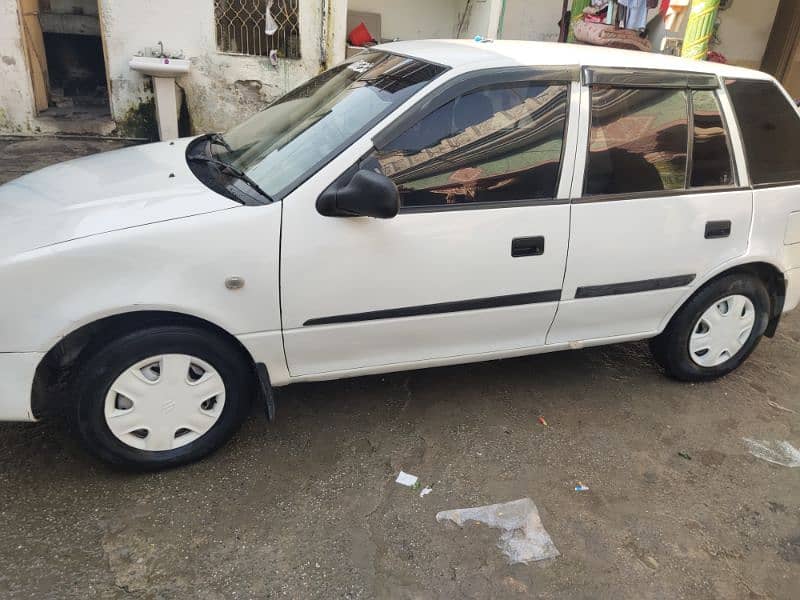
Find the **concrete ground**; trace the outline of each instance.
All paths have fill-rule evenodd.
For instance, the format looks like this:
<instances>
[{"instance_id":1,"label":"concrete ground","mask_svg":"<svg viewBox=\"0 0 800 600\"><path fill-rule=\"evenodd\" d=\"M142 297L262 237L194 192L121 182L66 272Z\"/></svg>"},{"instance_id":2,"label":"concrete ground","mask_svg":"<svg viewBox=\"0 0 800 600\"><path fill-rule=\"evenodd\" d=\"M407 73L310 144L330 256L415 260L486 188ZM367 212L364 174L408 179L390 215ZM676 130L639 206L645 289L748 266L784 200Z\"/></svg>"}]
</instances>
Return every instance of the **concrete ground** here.
<instances>
[{"instance_id":1,"label":"concrete ground","mask_svg":"<svg viewBox=\"0 0 800 600\"><path fill-rule=\"evenodd\" d=\"M0 425L0 596L6 598L628 598L797 598L800 575L800 471L768 463L749 455L741 438L787 440L800 447L800 313L786 317L774 339L764 341L742 369L722 380L704 385L679 384L665 378L649 359L646 344L637 343L494 362L291 387L280 390L277 423L268 425L257 409L234 440L215 455L195 465L158 474L134 475L117 472L87 456L57 423ZM543 563L509 566L496 546L500 532L478 524L462 528L435 522L437 511L526 498L533 498L561 556ZM0 178L8 179L43 164L114 147L112 141L0 140ZM417 475L434 490L426 497L393 482L400 469ZM572 490L579 480L590 488L585 493Z\"/></svg>"}]
</instances>

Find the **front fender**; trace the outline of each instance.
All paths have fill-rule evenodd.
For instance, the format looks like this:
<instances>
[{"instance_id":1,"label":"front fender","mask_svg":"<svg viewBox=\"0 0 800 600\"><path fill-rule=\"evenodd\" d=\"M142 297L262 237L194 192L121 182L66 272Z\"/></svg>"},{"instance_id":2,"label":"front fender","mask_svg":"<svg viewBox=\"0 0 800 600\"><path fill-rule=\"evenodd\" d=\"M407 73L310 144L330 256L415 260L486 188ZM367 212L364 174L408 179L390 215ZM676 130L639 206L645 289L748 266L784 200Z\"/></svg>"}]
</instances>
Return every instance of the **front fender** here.
<instances>
[{"instance_id":1,"label":"front fender","mask_svg":"<svg viewBox=\"0 0 800 600\"><path fill-rule=\"evenodd\" d=\"M234 335L281 330L278 283L280 226L280 204L256 207L243 207L117 231L54 245L5 258L0 263L0 320L0 352L46 352L62 338L86 324L107 316L139 310L165 310L193 315L214 323ZM242 289L227 289L224 280L234 276L245 280Z\"/></svg>"}]
</instances>

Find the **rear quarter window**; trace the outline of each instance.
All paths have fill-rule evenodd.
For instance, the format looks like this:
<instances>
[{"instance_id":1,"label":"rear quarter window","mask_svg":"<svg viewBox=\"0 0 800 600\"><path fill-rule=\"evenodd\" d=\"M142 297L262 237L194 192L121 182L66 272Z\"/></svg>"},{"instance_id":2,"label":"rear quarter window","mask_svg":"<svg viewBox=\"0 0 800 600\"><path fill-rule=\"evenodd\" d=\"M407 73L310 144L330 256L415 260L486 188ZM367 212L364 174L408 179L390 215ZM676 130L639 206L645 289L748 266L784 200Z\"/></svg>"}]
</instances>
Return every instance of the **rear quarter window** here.
<instances>
[{"instance_id":1,"label":"rear quarter window","mask_svg":"<svg viewBox=\"0 0 800 600\"><path fill-rule=\"evenodd\" d=\"M800 118L796 110L774 82L763 80L732 79L725 82L733 105L741 132L752 185L774 185L800 183Z\"/></svg>"}]
</instances>

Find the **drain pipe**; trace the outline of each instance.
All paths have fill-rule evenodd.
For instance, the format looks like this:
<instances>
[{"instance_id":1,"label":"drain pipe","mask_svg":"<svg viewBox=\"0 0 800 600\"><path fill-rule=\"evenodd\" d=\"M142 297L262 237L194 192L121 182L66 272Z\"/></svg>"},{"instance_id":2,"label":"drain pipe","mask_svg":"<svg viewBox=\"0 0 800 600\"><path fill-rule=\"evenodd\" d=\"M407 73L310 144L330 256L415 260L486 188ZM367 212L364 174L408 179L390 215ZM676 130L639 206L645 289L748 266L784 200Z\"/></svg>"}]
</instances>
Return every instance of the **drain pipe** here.
<instances>
[{"instance_id":1,"label":"drain pipe","mask_svg":"<svg viewBox=\"0 0 800 600\"><path fill-rule=\"evenodd\" d=\"M502 39L503 37L504 24L506 11L506 0L502 0L501 5L501 9L497 31L497 39Z\"/></svg>"},{"instance_id":2,"label":"drain pipe","mask_svg":"<svg viewBox=\"0 0 800 600\"><path fill-rule=\"evenodd\" d=\"M323 69L327 66L328 50L328 25L330 5L330 0L323 0L321 10L320 51L320 63Z\"/></svg>"}]
</instances>

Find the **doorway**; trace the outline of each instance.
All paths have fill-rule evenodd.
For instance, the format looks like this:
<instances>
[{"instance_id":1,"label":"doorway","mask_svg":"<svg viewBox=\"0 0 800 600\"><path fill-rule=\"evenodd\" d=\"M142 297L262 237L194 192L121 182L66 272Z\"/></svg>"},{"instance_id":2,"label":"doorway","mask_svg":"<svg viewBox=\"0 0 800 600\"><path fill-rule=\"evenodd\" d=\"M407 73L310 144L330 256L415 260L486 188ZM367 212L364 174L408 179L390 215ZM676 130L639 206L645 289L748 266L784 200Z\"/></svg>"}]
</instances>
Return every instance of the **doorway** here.
<instances>
[{"instance_id":1,"label":"doorway","mask_svg":"<svg viewBox=\"0 0 800 600\"><path fill-rule=\"evenodd\" d=\"M24 40L30 69L37 114L41 117L74 121L110 120L108 87L99 16L98 0L20 0Z\"/></svg>"},{"instance_id":2,"label":"doorway","mask_svg":"<svg viewBox=\"0 0 800 600\"><path fill-rule=\"evenodd\" d=\"M780 80L784 81L791 66L791 62L797 50L800 36L800 4L795 0L780 0L775 19L762 62L762 70L771 74Z\"/></svg>"}]
</instances>

